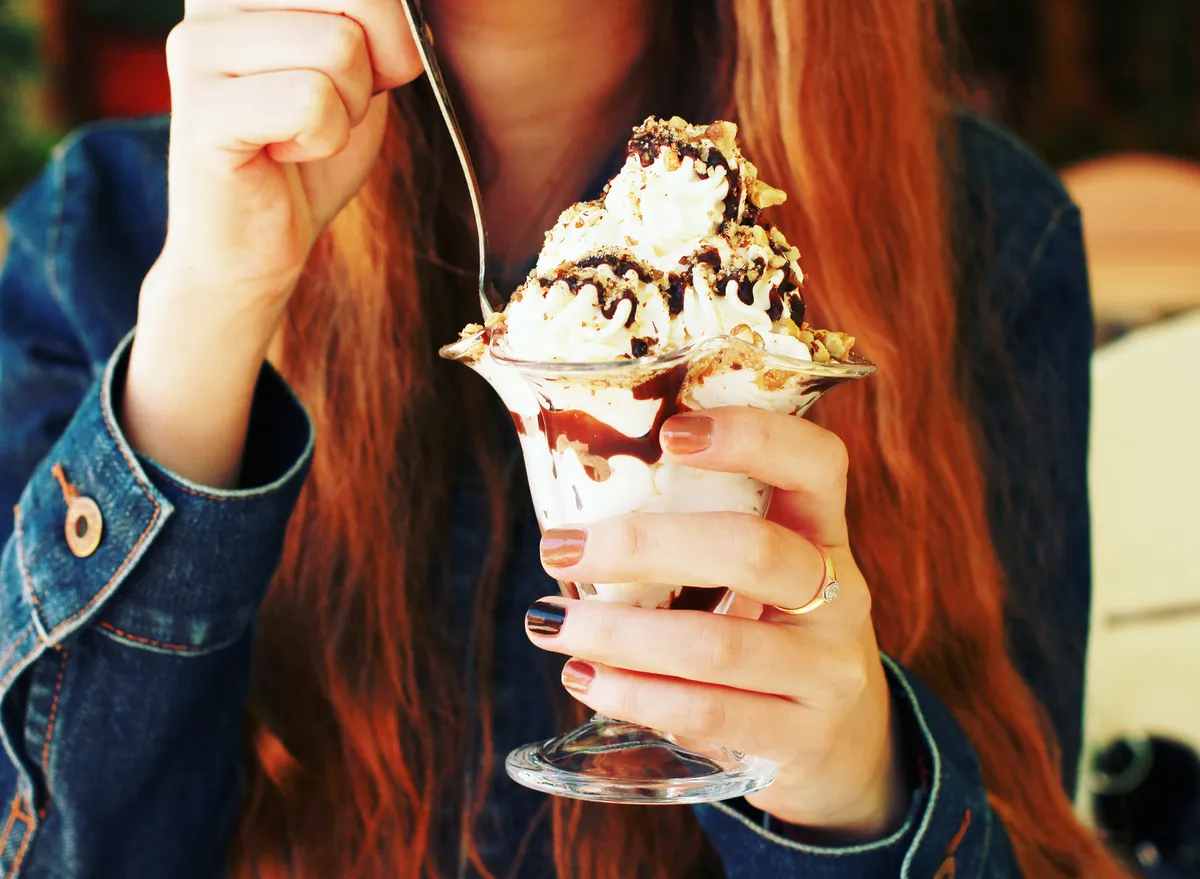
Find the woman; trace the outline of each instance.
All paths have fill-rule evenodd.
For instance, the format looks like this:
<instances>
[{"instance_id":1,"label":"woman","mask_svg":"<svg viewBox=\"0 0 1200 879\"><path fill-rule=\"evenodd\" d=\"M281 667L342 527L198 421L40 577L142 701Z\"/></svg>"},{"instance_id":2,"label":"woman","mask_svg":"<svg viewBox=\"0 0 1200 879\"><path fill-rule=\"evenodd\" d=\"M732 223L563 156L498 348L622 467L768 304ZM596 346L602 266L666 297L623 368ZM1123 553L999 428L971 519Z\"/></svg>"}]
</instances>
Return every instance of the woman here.
<instances>
[{"instance_id":1,"label":"woman","mask_svg":"<svg viewBox=\"0 0 1200 879\"><path fill-rule=\"evenodd\" d=\"M651 112L738 120L747 154L794 198L774 218L800 243L822 321L854 331L881 371L872 381L836 392L813 423L737 409L668 425L668 452L697 467L750 472L781 488L768 523L710 516L609 521L538 540L504 414L468 370L437 362L435 350L476 314L462 186L434 111L395 0L196 0L168 45L175 106L169 137L163 122L101 126L74 138L8 215L13 234L0 293L3 495L18 506L3 558L0 677L5 741L0 793L12 798L0 844L6 876L169 877L584 876L1116 876L1103 850L1074 823L1063 785L1074 777L1088 578L1084 462L1090 321L1078 215L1051 175L1004 135L946 110L934 44L942 11L934 2L543 0L439 0L427 9L481 162L498 275L515 277L560 208L592 191L634 122ZM777 759L780 780L746 802L643 811L546 800L501 779L494 754L549 734L585 706ZM727 586L768 606L803 604L819 579L819 545L834 555L847 597L798 623L767 608L760 620L591 606L556 598L545 570L568 579L639 579ZM555 653L575 657L562 673L574 705L556 720L549 706Z\"/></svg>"}]
</instances>

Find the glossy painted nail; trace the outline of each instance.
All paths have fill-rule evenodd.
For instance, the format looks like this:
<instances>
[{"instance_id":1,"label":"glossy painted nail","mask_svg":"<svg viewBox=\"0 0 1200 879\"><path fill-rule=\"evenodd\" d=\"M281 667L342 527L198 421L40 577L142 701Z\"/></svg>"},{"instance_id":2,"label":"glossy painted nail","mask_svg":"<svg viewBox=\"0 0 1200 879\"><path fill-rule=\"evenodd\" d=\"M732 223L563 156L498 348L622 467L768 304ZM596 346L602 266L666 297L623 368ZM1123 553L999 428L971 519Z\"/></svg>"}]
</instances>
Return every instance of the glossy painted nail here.
<instances>
[{"instance_id":1,"label":"glossy painted nail","mask_svg":"<svg viewBox=\"0 0 1200 879\"><path fill-rule=\"evenodd\" d=\"M542 538L540 548L543 561L548 565L554 567L567 567L578 563L583 557L587 536L585 531L573 529L553 529L545 532Z\"/></svg>"},{"instance_id":2,"label":"glossy painted nail","mask_svg":"<svg viewBox=\"0 0 1200 879\"><path fill-rule=\"evenodd\" d=\"M530 607L526 615L526 625L528 630L534 634L551 637L559 634L565 621L566 613L566 608L562 605L546 601L538 601Z\"/></svg>"},{"instance_id":3,"label":"glossy painted nail","mask_svg":"<svg viewBox=\"0 0 1200 879\"><path fill-rule=\"evenodd\" d=\"M563 686L568 690L579 695L585 695L597 673L593 665L582 660L572 659L564 666L561 677Z\"/></svg>"},{"instance_id":4,"label":"glossy painted nail","mask_svg":"<svg viewBox=\"0 0 1200 879\"><path fill-rule=\"evenodd\" d=\"M662 443L668 452L679 454L691 454L706 450L711 446L714 429L713 420L707 416L691 414L684 414L672 418L663 427L660 434Z\"/></svg>"}]
</instances>

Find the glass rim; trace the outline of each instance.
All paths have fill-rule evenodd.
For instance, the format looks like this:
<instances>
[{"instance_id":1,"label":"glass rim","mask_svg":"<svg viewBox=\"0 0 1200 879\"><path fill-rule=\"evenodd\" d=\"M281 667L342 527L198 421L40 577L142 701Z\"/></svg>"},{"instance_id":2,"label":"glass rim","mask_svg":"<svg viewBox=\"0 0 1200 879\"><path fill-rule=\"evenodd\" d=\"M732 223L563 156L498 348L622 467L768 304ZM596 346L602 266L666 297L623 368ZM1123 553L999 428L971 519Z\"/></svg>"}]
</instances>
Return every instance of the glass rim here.
<instances>
[{"instance_id":1,"label":"glass rim","mask_svg":"<svg viewBox=\"0 0 1200 879\"><path fill-rule=\"evenodd\" d=\"M485 328L442 349L443 356L449 355L452 360L455 349L467 349L477 342L486 345L493 359L522 373L541 375L593 375L603 373L631 373L644 370L652 370L686 361L695 356L723 349L741 350L766 361L766 368L778 368L794 373L826 378L856 378L869 376L878 369L871 361L856 357L846 361L831 360L825 363L794 358L768 351L764 347L728 334L711 336L659 354L641 358L604 361L538 361L519 358L507 353L502 343L506 334L493 332Z\"/></svg>"}]
</instances>

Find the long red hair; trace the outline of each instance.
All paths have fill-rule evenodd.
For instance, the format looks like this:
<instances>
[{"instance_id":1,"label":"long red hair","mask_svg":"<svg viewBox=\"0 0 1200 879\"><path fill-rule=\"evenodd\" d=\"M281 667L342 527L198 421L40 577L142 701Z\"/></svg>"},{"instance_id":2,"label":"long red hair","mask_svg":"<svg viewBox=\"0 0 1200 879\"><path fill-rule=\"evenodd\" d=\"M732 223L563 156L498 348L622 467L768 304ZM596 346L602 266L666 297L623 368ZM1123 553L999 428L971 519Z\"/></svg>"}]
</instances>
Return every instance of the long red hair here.
<instances>
[{"instance_id":1,"label":"long red hair","mask_svg":"<svg viewBox=\"0 0 1200 879\"><path fill-rule=\"evenodd\" d=\"M321 239L291 307L280 366L311 410L319 435L313 471L291 525L281 569L262 614L250 726L251 786L233 856L236 875L250 879L446 876L435 817L456 809L466 820L461 848L487 873L469 837L485 789L463 796L461 777L472 732L463 728L463 699L482 700L484 762L491 760L486 691L462 693L439 664L437 562L446 531L451 460L474 452L486 477L493 535L478 598L485 621L504 555L508 485L489 455L486 390L466 369L437 362L436 349L475 315L470 272L454 272L456 242L473 240L460 213L442 208L457 176L422 85L398 93L382 159L365 188ZM833 394L815 417L846 440L853 463L847 507L857 556L875 596L879 643L925 681L953 711L979 754L993 806L1009 831L1026 876L1118 876L1103 849L1074 821L1040 709L1005 653L1002 575L989 538L979 453L955 364L956 309L948 211L953 166L943 45L945 8L934 0L713 0L712 17L692 23L696 41L715 39L706 66L725 101L715 114L738 121L743 145L766 179L793 195L772 217L802 247L813 307L823 324L849 329L880 368L876 378ZM720 873L689 810L602 807L556 800L547 811L560 878L693 877ZM485 627L475 634L484 682L491 640Z\"/></svg>"}]
</instances>

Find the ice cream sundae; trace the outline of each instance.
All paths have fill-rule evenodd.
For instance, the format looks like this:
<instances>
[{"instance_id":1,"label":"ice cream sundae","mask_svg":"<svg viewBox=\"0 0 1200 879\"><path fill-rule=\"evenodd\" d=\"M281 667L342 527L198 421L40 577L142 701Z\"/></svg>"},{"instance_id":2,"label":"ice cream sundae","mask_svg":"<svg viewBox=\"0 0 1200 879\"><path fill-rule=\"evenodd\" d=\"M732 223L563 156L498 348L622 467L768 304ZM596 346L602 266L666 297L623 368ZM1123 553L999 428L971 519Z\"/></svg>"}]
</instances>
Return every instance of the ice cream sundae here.
<instances>
[{"instance_id":1,"label":"ice cream sundae","mask_svg":"<svg viewBox=\"0 0 1200 879\"><path fill-rule=\"evenodd\" d=\"M786 195L763 182L736 144L736 126L724 121L705 126L651 118L634 131L623 166L598 200L574 205L561 214L529 275L503 310L468 328L442 354L471 366L491 384L510 410L521 444L532 495L542 529L584 524L632 512L738 512L763 516L770 501L770 487L743 474L702 471L665 458L659 439L661 425L678 412L744 405L799 416L827 389L846 379L869 375L874 367L853 357L853 337L810 327L806 321L799 253L763 215ZM613 802L701 802L747 794L772 782L776 767L764 760L713 745L680 743L663 733L599 717L560 737L513 751L505 762L511 777L526 785L556 794ZM721 610L727 592L665 583L562 583L569 596L651 608Z\"/></svg>"},{"instance_id":2,"label":"ice cream sundae","mask_svg":"<svg viewBox=\"0 0 1200 879\"><path fill-rule=\"evenodd\" d=\"M739 511L762 514L768 501L768 488L743 476L702 471L663 461L657 431L676 412L728 405L750 405L797 415L838 379L869 372L870 367L852 361L853 337L806 324L799 251L762 214L787 196L759 179L756 167L741 154L732 122L696 126L677 119L650 119L634 131L625 163L599 200L572 205L548 233L535 267L504 308L482 325L470 325L444 355L466 362L488 379L508 404L522 442L532 492L543 528L582 523L633 511ZM582 596L645 606L678 606L683 588L664 584L567 584Z\"/></svg>"}]
</instances>

